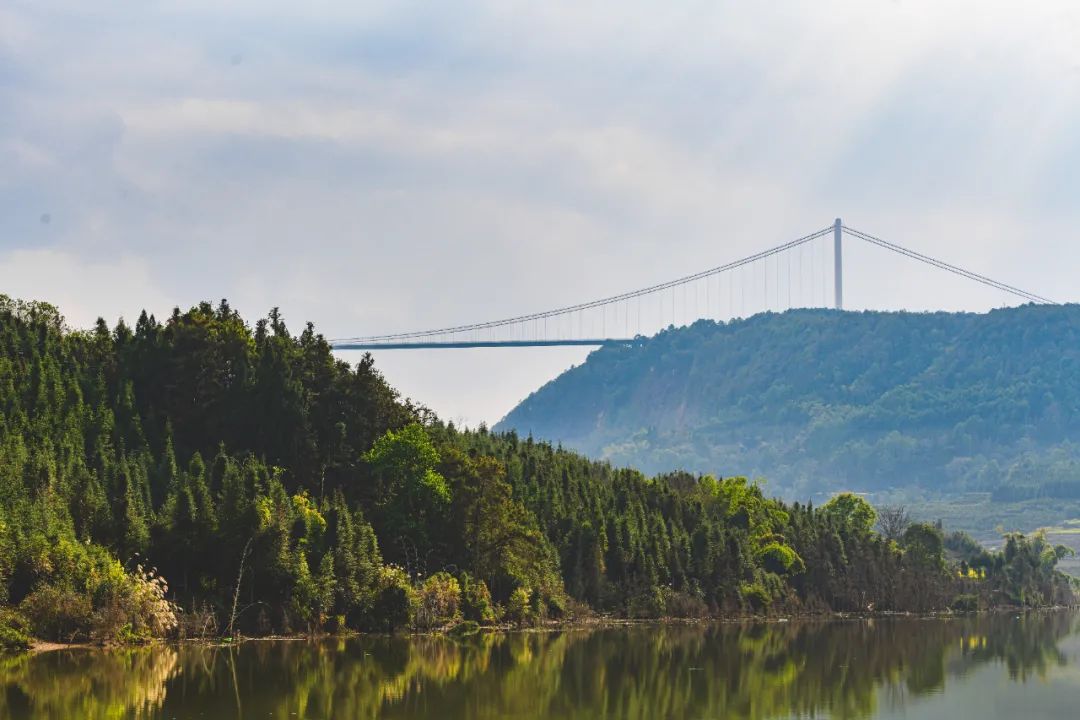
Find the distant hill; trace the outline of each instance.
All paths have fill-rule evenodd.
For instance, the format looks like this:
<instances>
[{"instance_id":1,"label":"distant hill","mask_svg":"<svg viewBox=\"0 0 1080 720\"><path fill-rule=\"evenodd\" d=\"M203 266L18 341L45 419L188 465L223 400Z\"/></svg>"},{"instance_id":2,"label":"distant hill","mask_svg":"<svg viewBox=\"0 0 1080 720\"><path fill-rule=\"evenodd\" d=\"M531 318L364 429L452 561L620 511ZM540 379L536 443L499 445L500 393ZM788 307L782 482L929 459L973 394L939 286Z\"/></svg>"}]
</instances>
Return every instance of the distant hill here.
<instances>
[{"instance_id":1,"label":"distant hill","mask_svg":"<svg viewBox=\"0 0 1080 720\"><path fill-rule=\"evenodd\" d=\"M532 394L495 427L556 441L585 453L652 472L676 469L766 477L771 491L795 496L844 487L870 491L914 487L943 492L991 491L995 500L1018 500L1037 497L1080 498L1080 306L1028 306L983 313L842 312L827 310L797 310L723 323L702 320L689 327L670 329L628 347L606 347Z\"/></svg>"}]
</instances>

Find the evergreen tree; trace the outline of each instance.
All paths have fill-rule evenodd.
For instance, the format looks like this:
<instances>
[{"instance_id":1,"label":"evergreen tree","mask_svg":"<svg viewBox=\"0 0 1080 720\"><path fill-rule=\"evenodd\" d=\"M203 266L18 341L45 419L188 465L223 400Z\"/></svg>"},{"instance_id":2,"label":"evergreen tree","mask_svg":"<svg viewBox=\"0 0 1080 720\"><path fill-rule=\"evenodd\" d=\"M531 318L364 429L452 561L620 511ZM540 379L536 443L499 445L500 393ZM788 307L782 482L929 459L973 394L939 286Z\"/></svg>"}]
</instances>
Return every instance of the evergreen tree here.
<instances>
[{"instance_id":1,"label":"evergreen tree","mask_svg":"<svg viewBox=\"0 0 1080 720\"><path fill-rule=\"evenodd\" d=\"M226 301L174 311L164 324L143 313L134 328L100 322L89 332L69 331L54 307L0 298L0 605L20 608L36 618L64 616L76 637L106 637L123 627L153 634L165 627L135 609L149 596L133 565L158 568L169 581L167 601L214 614L220 626L248 633L338 627L391 629L414 622L419 600L456 586L468 617L489 623L503 610L520 623L564 613L569 597L600 610L645 616L783 610L940 610L962 596L987 606L1002 600L1033 606L1069 600L1072 590L1055 566L1065 551L1037 537L1009 537L1002 553L988 553L973 543L954 542L960 565L951 567L937 527L913 524L895 539L874 532L874 509L857 495L840 495L819 508L773 501L750 480L675 473L652 478L512 433L462 430L399 398L366 356L353 367L335 359L327 342L309 325L294 338L276 309L250 329Z\"/></svg>"}]
</instances>

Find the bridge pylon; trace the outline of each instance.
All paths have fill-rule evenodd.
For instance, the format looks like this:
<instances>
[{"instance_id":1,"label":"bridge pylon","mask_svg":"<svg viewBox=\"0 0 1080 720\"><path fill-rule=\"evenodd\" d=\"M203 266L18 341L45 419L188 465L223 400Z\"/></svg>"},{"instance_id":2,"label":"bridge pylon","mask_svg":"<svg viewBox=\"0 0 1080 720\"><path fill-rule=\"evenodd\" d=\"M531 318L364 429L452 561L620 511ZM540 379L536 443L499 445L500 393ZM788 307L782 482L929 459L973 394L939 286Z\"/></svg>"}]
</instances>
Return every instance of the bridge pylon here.
<instances>
[{"instance_id":1,"label":"bridge pylon","mask_svg":"<svg viewBox=\"0 0 1080 720\"><path fill-rule=\"evenodd\" d=\"M843 310L843 279L842 256L842 242L843 226L841 218L836 218L834 224L834 279L835 309L839 310Z\"/></svg>"}]
</instances>

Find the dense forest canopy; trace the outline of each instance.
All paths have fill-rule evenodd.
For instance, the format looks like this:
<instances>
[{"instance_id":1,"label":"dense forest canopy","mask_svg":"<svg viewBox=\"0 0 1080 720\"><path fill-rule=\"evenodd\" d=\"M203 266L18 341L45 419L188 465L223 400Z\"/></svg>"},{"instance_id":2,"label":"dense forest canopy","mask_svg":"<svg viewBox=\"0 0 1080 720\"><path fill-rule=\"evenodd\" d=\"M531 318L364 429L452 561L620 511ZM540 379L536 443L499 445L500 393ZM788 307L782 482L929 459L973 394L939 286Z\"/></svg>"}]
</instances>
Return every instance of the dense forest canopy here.
<instances>
[{"instance_id":1,"label":"dense forest canopy","mask_svg":"<svg viewBox=\"0 0 1080 720\"><path fill-rule=\"evenodd\" d=\"M876 526L876 511L860 497L843 493L818 508L772 500L745 478L672 474L652 477L515 435L458 429L397 396L366 357L354 367L339 360L310 324L294 337L276 309L250 327L225 301L175 311L163 323L143 312L134 326L101 322L90 331L69 331L55 307L0 298L0 645L18 645L27 632L56 639L130 640L176 633L253 633L442 627L455 621L528 623L596 609L630 616L693 615L799 610L935 609L995 604L1042 605L1072 597L1068 584L1054 567L1064 551L1039 538L1011 537L1003 553L989 554L972 543L952 542L936 526L907 522Z\"/></svg>"},{"instance_id":2,"label":"dense forest canopy","mask_svg":"<svg viewBox=\"0 0 1080 720\"><path fill-rule=\"evenodd\" d=\"M997 500L1080 497L1080 306L1027 306L984 313L839 312L828 310L797 310L723 323L702 321L626 346L605 347L530 396L495 427L563 444L592 456L654 472L681 470L766 477L771 492L803 498L840 489L876 491L913 486L943 492L988 491Z\"/></svg>"}]
</instances>

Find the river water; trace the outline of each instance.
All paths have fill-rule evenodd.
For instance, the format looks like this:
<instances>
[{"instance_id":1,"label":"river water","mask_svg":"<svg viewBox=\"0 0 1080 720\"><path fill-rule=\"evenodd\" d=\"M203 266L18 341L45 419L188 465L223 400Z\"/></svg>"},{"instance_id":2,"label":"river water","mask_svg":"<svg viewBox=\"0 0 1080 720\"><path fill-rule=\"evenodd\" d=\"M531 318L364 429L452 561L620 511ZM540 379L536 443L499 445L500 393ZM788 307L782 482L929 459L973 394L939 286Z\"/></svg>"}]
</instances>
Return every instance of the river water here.
<instances>
[{"instance_id":1,"label":"river water","mask_svg":"<svg viewBox=\"0 0 1080 720\"><path fill-rule=\"evenodd\" d=\"M0 660L0 718L190 718L299 719L356 718L514 718L525 720L556 718L904 718L993 719L1080 718L1080 616L1070 611L944 619L888 619L748 624L653 625L553 632L485 633L460 641L442 637L363 637L314 641L250 641L237 647L163 646L118 650L66 650Z\"/></svg>"}]
</instances>

